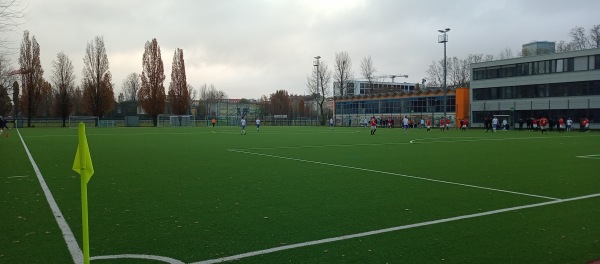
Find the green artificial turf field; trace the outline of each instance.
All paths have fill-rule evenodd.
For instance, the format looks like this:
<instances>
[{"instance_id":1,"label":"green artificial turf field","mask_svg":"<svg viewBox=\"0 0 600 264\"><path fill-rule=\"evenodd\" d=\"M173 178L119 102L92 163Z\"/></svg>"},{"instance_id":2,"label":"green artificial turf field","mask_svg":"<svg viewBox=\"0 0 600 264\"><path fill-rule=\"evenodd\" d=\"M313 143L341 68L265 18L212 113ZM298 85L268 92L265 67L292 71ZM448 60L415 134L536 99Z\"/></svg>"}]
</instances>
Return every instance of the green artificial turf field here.
<instances>
[{"instance_id":1,"label":"green artificial turf field","mask_svg":"<svg viewBox=\"0 0 600 264\"><path fill-rule=\"evenodd\" d=\"M367 129L338 127L262 127L260 132L249 125L247 135L241 135L238 127L158 128L87 128L87 137L95 171L88 185L90 248L93 263L211 263L233 259L238 263L585 263L600 258L600 135L596 132L549 133L509 131L486 133L482 130L450 131L410 129L406 135L401 129L379 129L373 137ZM0 138L2 161L0 172L0 263L72 263L80 258L82 241L80 185L79 175L71 169L77 146L77 130L65 128L25 128L18 131L11 129L9 138ZM39 169L37 175L26 149ZM69 240L69 231L76 241Z\"/></svg>"}]
</instances>

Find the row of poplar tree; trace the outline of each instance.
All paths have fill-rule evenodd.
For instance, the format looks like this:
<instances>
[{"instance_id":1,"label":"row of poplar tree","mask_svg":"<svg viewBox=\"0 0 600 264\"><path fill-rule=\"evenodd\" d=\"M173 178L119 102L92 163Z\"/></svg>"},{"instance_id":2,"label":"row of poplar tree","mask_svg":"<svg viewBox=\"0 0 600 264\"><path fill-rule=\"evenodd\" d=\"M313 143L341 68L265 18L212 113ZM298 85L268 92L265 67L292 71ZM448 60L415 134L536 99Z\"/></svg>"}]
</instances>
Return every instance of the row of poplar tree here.
<instances>
[{"instance_id":1,"label":"row of poplar tree","mask_svg":"<svg viewBox=\"0 0 600 264\"><path fill-rule=\"evenodd\" d=\"M15 107L13 115L20 113L27 118L27 125L31 127L31 121L38 111L44 98L50 95L52 99L52 108L62 120L62 125L66 126L66 121L76 106L83 115L97 116L101 119L115 107L114 89L103 37L97 36L87 45L84 57L83 75L80 86L76 86L75 81L74 67L69 57L62 52L58 53L56 58L52 63L51 81L44 80L40 57L40 46L33 35L30 39L29 32L25 30L20 48L19 69L11 73L20 75L21 83L20 89L16 80L13 84L13 102ZM140 76L141 84L136 98L143 110L152 117L155 126L157 116L165 112L166 100L170 102L170 112L176 115L182 115L188 113L191 100L186 79L185 64L182 49L178 48L174 51L170 86L166 94L164 85L165 77L160 47L155 38L145 43L145 49L142 60L143 70Z\"/></svg>"}]
</instances>

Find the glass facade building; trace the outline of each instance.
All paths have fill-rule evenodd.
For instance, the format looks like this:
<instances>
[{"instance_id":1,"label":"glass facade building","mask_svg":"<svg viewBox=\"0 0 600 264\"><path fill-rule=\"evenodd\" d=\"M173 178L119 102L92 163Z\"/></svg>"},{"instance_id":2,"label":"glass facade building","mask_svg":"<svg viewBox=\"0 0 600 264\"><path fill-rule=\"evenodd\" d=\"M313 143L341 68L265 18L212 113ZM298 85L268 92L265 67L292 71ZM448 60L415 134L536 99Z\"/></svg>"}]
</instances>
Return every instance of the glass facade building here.
<instances>
[{"instance_id":1,"label":"glass facade building","mask_svg":"<svg viewBox=\"0 0 600 264\"><path fill-rule=\"evenodd\" d=\"M577 51L548 54L472 64L472 71L470 107L471 111L472 123L481 123L485 117L498 114L510 116L512 124L520 119L547 117L553 119L569 117L577 122L582 118L587 118L596 123L600 122L600 48Z\"/></svg>"}]
</instances>

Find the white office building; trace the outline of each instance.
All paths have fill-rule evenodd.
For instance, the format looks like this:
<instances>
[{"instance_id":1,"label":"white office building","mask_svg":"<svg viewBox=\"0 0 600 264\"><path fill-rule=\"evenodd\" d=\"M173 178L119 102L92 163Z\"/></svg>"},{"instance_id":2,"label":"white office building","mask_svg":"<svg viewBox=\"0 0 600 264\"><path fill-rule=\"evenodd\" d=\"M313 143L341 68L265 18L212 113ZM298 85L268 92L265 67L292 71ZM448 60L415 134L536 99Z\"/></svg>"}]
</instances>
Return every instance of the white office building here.
<instances>
[{"instance_id":1,"label":"white office building","mask_svg":"<svg viewBox=\"0 0 600 264\"><path fill-rule=\"evenodd\" d=\"M476 63L471 65L472 74L470 100L471 122L475 125L482 123L484 118L493 115L508 115L513 124L520 119L548 117L555 120L560 117L569 118L577 122L582 118L589 118L594 129L599 127L593 123L600 123L600 48L560 53L555 53Z\"/></svg>"}]
</instances>

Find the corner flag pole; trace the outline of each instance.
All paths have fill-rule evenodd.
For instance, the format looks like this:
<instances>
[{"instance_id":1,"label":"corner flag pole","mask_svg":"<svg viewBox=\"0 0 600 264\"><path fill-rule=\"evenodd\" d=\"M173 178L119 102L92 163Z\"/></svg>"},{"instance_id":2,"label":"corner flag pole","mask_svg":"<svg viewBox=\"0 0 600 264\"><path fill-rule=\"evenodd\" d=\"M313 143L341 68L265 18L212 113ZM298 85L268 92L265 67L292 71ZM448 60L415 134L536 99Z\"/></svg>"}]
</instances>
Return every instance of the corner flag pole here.
<instances>
[{"instance_id":1,"label":"corner flag pole","mask_svg":"<svg viewBox=\"0 0 600 264\"><path fill-rule=\"evenodd\" d=\"M87 191L87 184L94 172L86 136L84 123L80 121L78 128L78 147L73 166L74 171L80 174L81 178L82 225L83 231L83 242L84 264L90 264L89 243L88 212Z\"/></svg>"}]
</instances>

